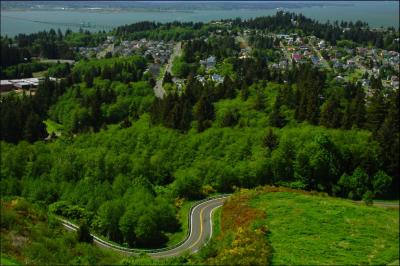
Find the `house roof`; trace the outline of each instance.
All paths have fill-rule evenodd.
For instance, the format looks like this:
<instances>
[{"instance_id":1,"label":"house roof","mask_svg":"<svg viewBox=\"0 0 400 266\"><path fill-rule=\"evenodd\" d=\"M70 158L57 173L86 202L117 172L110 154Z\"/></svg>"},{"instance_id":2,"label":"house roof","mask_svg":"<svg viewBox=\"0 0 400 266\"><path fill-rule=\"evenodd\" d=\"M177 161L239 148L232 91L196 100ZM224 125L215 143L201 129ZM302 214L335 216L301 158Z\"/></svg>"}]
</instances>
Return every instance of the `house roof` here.
<instances>
[{"instance_id":1,"label":"house roof","mask_svg":"<svg viewBox=\"0 0 400 266\"><path fill-rule=\"evenodd\" d=\"M292 58L295 60L299 60L302 59L302 55L300 54L292 54Z\"/></svg>"},{"instance_id":2,"label":"house roof","mask_svg":"<svg viewBox=\"0 0 400 266\"><path fill-rule=\"evenodd\" d=\"M0 83L2 85L12 85L12 83L8 80L1 80Z\"/></svg>"}]
</instances>

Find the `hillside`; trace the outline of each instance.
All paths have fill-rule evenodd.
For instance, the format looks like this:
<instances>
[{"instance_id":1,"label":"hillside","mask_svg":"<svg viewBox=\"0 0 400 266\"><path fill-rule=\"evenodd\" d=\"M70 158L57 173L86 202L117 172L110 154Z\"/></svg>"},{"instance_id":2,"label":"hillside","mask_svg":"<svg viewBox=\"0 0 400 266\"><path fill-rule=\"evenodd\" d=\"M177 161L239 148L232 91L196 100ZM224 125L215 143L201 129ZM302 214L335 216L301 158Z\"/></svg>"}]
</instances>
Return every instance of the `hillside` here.
<instances>
[{"instance_id":1,"label":"hillside","mask_svg":"<svg viewBox=\"0 0 400 266\"><path fill-rule=\"evenodd\" d=\"M196 254L183 256L170 260L153 260L146 256L126 258L122 261L128 265L163 265L167 264L186 265L314 265L398 265L399 257L399 211L398 206L388 208L369 206L348 200L330 197L323 193L302 191L280 187L265 186L250 190L244 188L233 194L223 207L213 215L214 233L211 241Z\"/></svg>"},{"instance_id":2,"label":"hillside","mask_svg":"<svg viewBox=\"0 0 400 266\"><path fill-rule=\"evenodd\" d=\"M331 265L344 264L395 264L399 262L398 240L399 228L399 208L389 208L361 205L349 200L330 197L325 194L278 187L265 186L250 190L243 189L233 194L226 204L213 215L214 234L210 242L197 253L192 255L186 254L180 257L158 260L152 259L145 255L137 257L124 257L115 252L101 249L89 244L77 242L76 234L62 229L58 223L34 205L21 198L1 202L2 228L1 232L2 264L10 265L24 263L36 265L45 264L83 264L92 263L96 264L153 265L199 265L227 265L231 264L248 265L316 265L327 264Z\"/></svg>"},{"instance_id":3,"label":"hillside","mask_svg":"<svg viewBox=\"0 0 400 266\"><path fill-rule=\"evenodd\" d=\"M323 263L390 263L399 258L394 246L398 212L355 205L351 201L398 200L400 178L399 91L397 87L399 54L395 51L400 33L389 29L377 32L360 23L322 24L299 15L280 12L273 16L247 20L229 20L218 23L173 22L169 23L140 22L103 33L52 31L0 39L2 50L2 71L8 79L26 77L43 70L49 74L34 86L34 95L17 89L24 81L1 83L13 90L0 98L0 191L2 198L26 200L5 201L1 226L4 251L10 259L35 264L112 264L123 260L123 264L243 264L247 265ZM189 255L208 239L210 223L205 223L202 215L211 216L211 206L198 208L197 230L207 232L185 249L187 255L155 262L146 257L120 259L86 244L78 243L72 233L67 233L49 217L56 215L83 227L88 239L88 230L103 239L130 249L148 249L167 248L182 241L188 232L188 213L193 202L216 194L236 193L223 209L215 213L215 240L195 255ZM75 59L75 64L42 65L37 57ZM298 190L323 192L317 197ZM273 194L271 186L287 188Z\"/></svg>"},{"instance_id":4,"label":"hillside","mask_svg":"<svg viewBox=\"0 0 400 266\"><path fill-rule=\"evenodd\" d=\"M1 201L1 258L0 265L57 265L61 264L68 265L74 264L91 265L95 264L108 265L117 263L122 258L119 254L110 251L104 250L90 244L78 242L76 234L66 231L55 219L50 217L38 207L21 198L15 198Z\"/></svg>"},{"instance_id":5,"label":"hillside","mask_svg":"<svg viewBox=\"0 0 400 266\"><path fill-rule=\"evenodd\" d=\"M236 231L235 241L227 245L219 245L217 255L214 259L219 262L224 253L233 253L233 248L237 243L237 237L242 230L251 230L256 235L262 228L266 237L258 239L266 246L270 246L271 265L314 265L383 264L398 263L399 255L399 213L398 209L387 209L373 206L357 205L353 201L329 197L321 194L292 190L284 188L263 187L255 190L246 190L236 194L232 198L222 210L222 233ZM262 258L262 250L256 249L257 253L252 252L242 253L243 258ZM235 257L229 257L227 262L233 263ZM242 247L245 252L248 245ZM215 243L219 242L217 237ZM258 245L252 242L251 245ZM247 211L243 212L244 207Z\"/></svg>"}]
</instances>

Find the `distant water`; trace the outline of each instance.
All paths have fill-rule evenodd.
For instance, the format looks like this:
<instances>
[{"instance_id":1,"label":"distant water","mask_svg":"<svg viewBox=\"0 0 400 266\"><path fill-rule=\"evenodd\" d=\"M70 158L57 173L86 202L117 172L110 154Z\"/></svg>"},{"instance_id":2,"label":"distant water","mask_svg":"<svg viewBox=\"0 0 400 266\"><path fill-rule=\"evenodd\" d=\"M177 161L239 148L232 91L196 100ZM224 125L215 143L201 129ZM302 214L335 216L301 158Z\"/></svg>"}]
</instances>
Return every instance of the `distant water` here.
<instances>
[{"instance_id":1,"label":"distant water","mask_svg":"<svg viewBox=\"0 0 400 266\"><path fill-rule=\"evenodd\" d=\"M239 17L244 18L250 18L275 14L279 10L301 13L308 17L324 22L328 20L333 21L337 20L352 21L361 20L367 22L372 27L388 26L399 27L399 1L284 1L252 1L218 2L196 1L187 2L175 1L140 1L136 2L120 1L15 1L1 1L1 35L13 36L20 33L30 33L53 28L65 30L69 28L76 31L81 27L94 31L103 30L108 30L116 26L147 20L160 22L181 21L207 21Z\"/></svg>"}]
</instances>

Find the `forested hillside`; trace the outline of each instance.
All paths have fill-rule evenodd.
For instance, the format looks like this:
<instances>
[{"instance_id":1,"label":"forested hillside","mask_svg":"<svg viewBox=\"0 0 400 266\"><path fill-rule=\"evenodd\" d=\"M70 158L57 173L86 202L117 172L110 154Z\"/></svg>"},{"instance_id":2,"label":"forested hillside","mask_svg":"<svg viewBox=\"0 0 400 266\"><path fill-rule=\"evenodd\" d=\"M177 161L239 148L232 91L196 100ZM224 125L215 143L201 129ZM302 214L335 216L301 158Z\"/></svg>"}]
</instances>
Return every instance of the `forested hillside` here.
<instances>
[{"instance_id":1,"label":"forested hillside","mask_svg":"<svg viewBox=\"0 0 400 266\"><path fill-rule=\"evenodd\" d=\"M273 32L291 29L290 17L279 12L275 17L229 21L231 29L203 23L177 23L159 24L146 22L120 27L113 32L119 40L144 38L182 41L182 53L174 60L172 70L161 77L153 76L149 70L154 61L142 53L125 56L107 56L101 59L85 58L70 67L64 65L44 66L57 80L46 77L34 95L19 95L12 93L1 97L1 156L0 187L2 196L23 197L51 214L87 224L89 229L110 240L129 247L153 248L166 246L171 235L183 230L177 215L183 201L200 199L216 193L234 192L240 188L252 188L263 185L277 185L298 189L319 191L334 196L369 202L373 199L399 198L399 90L383 87L381 77L370 76L366 78L371 84L368 92L356 79L340 84L332 71L313 66L310 62L292 63L284 70L270 67L282 53L278 48L279 42L263 37L249 38L249 44L239 40L243 29L267 29ZM2 63L2 76L30 76L32 64L23 62L25 56L45 54L49 58L80 58L67 46L96 44L105 38L105 34L51 32L17 37L18 48L7 45L8 40L2 40L2 46L16 57ZM299 31L306 34L324 35L331 43L345 39L361 45L377 44L393 50L393 37L399 32L383 34L372 32L362 24L320 24L301 16L295 16ZM153 88L160 77L167 92L164 98L155 97ZM269 256L270 247L262 245L263 252ZM340 34L342 27L350 28L349 33ZM239 56L244 50L250 50L249 55ZM212 67L203 61L207 59L214 62ZM261 233L251 236L257 239L263 237ZM204 39L209 29L212 33ZM217 257L215 261L225 261Z\"/></svg>"}]
</instances>

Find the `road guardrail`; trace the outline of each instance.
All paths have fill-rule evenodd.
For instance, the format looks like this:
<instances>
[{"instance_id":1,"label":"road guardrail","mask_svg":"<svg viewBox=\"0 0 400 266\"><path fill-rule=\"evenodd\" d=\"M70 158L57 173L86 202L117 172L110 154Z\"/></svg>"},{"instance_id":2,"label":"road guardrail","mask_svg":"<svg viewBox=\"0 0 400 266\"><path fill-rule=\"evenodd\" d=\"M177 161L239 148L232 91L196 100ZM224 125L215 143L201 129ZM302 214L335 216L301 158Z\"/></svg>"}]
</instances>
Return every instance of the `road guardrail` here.
<instances>
[{"instance_id":1,"label":"road guardrail","mask_svg":"<svg viewBox=\"0 0 400 266\"><path fill-rule=\"evenodd\" d=\"M207 201L220 198L224 198L229 196L232 194L223 194L215 196L209 197L202 200L197 201L190 209L188 217L188 230L186 235L184 239L178 243L169 247L153 249L149 249L129 248L116 244L110 242L102 239L95 235L91 233L94 240L103 245L120 251L132 253L145 253L154 254L175 249L184 244L189 238L192 231L192 226L191 219L194 208L199 205ZM62 222L65 226L74 230L78 230L79 226L69 221L62 218L56 216L56 218Z\"/></svg>"}]
</instances>

